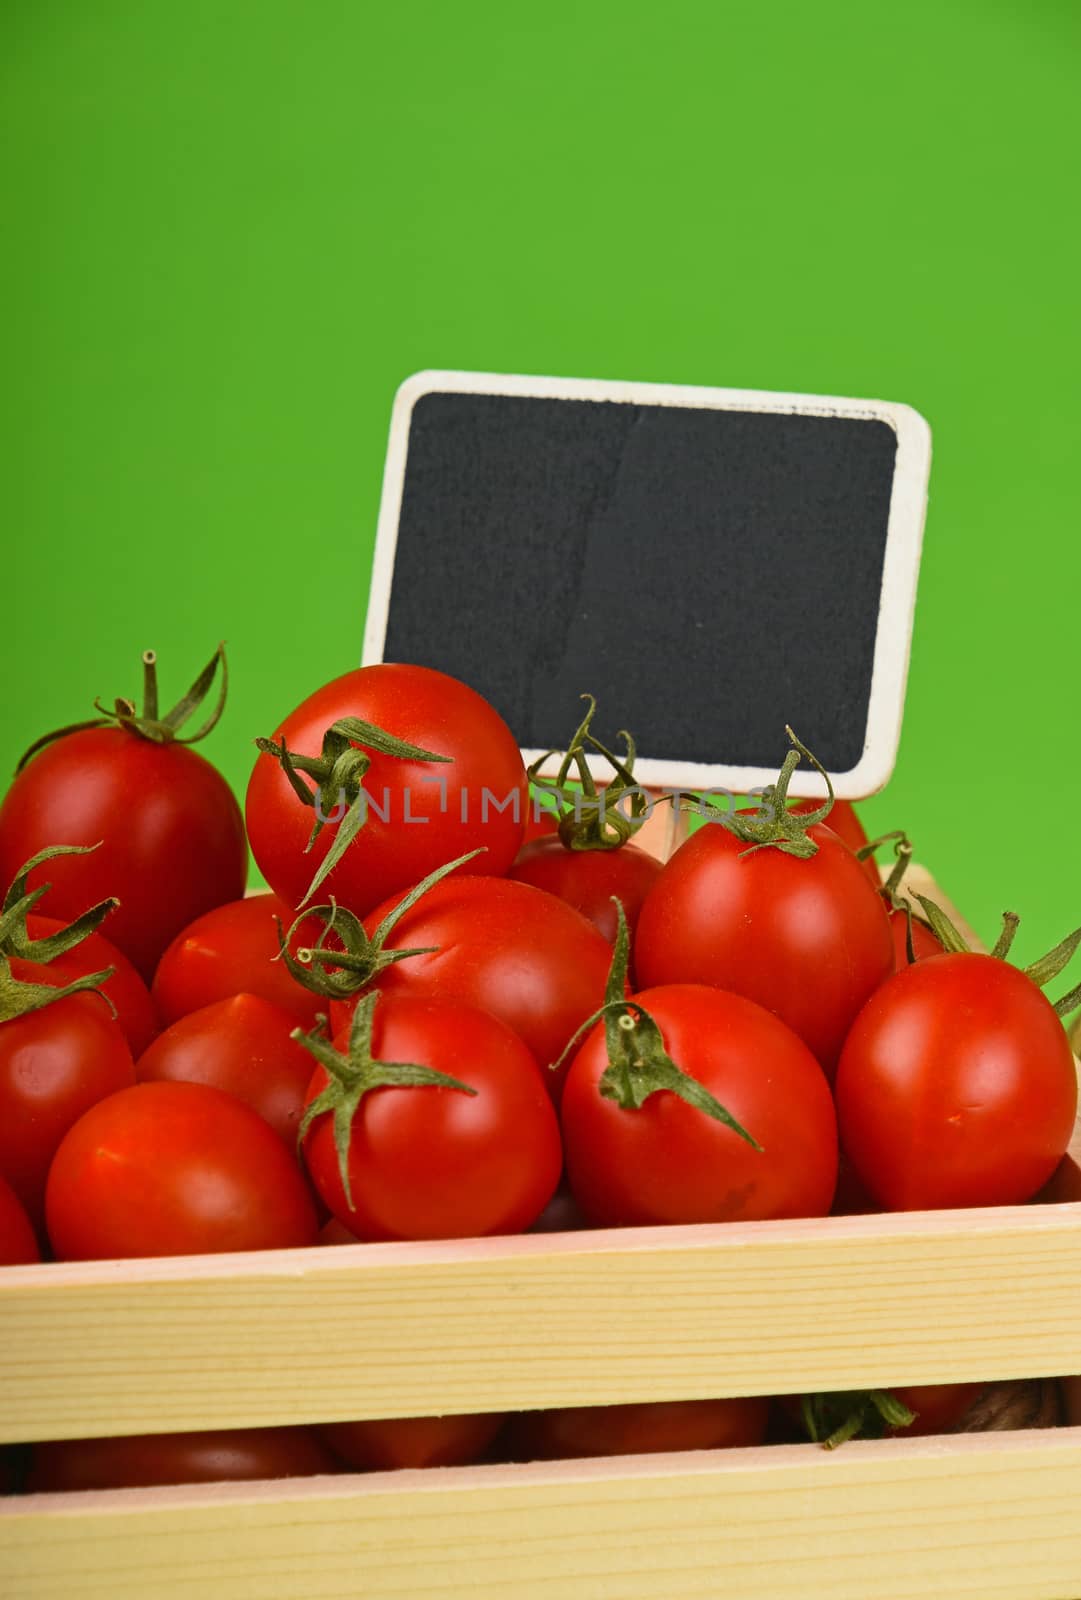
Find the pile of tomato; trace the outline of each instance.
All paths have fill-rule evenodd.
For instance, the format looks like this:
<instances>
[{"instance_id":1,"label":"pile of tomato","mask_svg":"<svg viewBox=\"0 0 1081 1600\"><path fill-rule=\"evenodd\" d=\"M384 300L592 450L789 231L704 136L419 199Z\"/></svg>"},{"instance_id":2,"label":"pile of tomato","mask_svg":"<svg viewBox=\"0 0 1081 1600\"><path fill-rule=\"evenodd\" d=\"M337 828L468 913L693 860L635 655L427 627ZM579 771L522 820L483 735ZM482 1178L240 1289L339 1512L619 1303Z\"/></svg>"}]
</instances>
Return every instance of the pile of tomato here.
<instances>
[{"instance_id":1,"label":"pile of tomato","mask_svg":"<svg viewBox=\"0 0 1081 1600\"><path fill-rule=\"evenodd\" d=\"M130 701L38 741L0 807L0 1262L78 1260L487 1235L548 1228L746 1221L858 1210L1018 1204L1035 1197L1060 1164L1075 1122L1078 1080L1061 1017L1081 999L1077 991L1054 1007L1041 990L1069 961L1081 932L1024 971L1007 962L1013 918L990 956L973 952L929 901L916 914L881 877L854 812L839 801L787 803L788 778L807 752L793 734L777 783L743 810L715 809L663 865L633 841L651 802L633 783L633 744L615 756L591 732L592 703L554 777L525 769L514 732L477 692L432 668L385 664L355 670L318 689L259 739L243 816L227 783L192 745L221 715L225 667L220 650L176 708L160 713L154 657L146 654L143 710ZM603 1450L640 1447L664 1412L663 1448L761 1439L766 1415L759 1402L696 1402L689 1408L606 1407L603 1437L595 1415L516 1420L511 1454L577 1453L578 1426ZM359 1466L470 1458L489 1448L500 1419L441 1419L466 1441L445 1450L414 1420L415 1451L372 1445L384 1424L350 1424L303 1448L316 1471L330 1449ZM212 1436L213 1476L243 1441ZM249 848L270 889L245 897ZM585 756L607 759L612 781L597 789ZM48 1470L49 1449L38 1458L39 1487L69 1483ZM193 734L186 731L218 683L218 703Z\"/></svg>"}]
</instances>

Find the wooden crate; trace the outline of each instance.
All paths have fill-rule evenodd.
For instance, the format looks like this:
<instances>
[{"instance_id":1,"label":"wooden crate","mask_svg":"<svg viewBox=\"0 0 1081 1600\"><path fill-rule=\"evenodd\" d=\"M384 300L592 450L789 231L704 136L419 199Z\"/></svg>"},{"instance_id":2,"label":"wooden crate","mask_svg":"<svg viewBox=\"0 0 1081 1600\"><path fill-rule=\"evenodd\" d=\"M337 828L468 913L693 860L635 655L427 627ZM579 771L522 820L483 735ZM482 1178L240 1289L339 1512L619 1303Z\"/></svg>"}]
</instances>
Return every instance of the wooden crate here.
<instances>
[{"instance_id":1,"label":"wooden crate","mask_svg":"<svg viewBox=\"0 0 1081 1600\"><path fill-rule=\"evenodd\" d=\"M1042 1204L989 1210L619 1231L7 1269L0 1275L0 1441L405 1415L1061 1375L1081 1370L1081 1139L1077 1136ZM0 1594L13 1600L295 1600L448 1600L485 1593L495 1600L808 1600L899 1600L966 1595L984 1600L1079 1600L1081 1591L1081 1426L1053 1430L850 1443L834 1455L809 1445L525 1466L492 1466L282 1482L20 1497L0 1503ZM916 868L915 887L934 887Z\"/></svg>"}]
</instances>

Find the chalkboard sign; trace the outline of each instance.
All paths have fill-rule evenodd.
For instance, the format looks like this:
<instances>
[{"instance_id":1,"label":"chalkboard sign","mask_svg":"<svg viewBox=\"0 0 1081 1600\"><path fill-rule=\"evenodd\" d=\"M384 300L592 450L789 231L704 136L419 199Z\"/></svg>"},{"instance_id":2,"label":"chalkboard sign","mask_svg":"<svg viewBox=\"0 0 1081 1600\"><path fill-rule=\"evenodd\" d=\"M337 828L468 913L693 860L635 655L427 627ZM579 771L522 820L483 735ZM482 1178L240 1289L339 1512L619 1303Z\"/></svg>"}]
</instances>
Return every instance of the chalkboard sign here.
<instances>
[{"instance_id":1,"label":"chalkboard sign","mask_svg":"<svg viewBox=\"0 0 1081 1600\"><path fill-rule=\"evenodd\" d=\"M654 787L722 787L742 793L775 777L789 723L832 774L839 794L853 799L879 789L891 772L898 745L930 458L930 431L920 415L904 405L746 391L432 372L405 382L394 405L363 657L437 666L476 687L499 708L529 756L565 744L588 690L600 703L594 731L611 740L626 725L638 741L640 781ZM822 782L801 770L791 792L818 794Z\"/></svg>"}]
</instances>

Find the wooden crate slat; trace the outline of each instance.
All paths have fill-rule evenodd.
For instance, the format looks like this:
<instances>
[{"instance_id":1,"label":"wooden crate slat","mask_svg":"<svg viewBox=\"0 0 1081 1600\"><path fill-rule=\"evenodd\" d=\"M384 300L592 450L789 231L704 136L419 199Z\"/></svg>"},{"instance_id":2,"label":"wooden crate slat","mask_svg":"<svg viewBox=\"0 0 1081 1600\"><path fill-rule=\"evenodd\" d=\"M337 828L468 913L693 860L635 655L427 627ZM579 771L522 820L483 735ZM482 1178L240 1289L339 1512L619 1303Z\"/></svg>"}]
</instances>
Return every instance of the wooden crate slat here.
<instances>
[{"instance_id":1,"label":"wooden crate slat","mask_svg":"<svg viewBox=\"0 0 1081 1600\"><path fill-rule=\"evenodd\" d=\"M808 1446L516 1468L479 1468L292 1483L37 1497L0 1508L0 1567L18 1600L293 1600L302 1592L308 1600L477 1600L705 1600L803 1600L824 1593L837 1600L939 1600L946 1594L981 1600L1061 1600L1074 1593L1081 1566L1081 1432L1052 1432L850 1444L831 1457Z\"/></svg>"},{"instance_id":2,"label":"wooden crate slat","mask_svg":"<svg viewBox=\"0 0 1081 1600\"><path fill-rule=\"evenodd\" d=\"M7 1268L0 1279L0 1438L13 1440L575 1404L877 1386L892 1383L1054 1376L1077 1369L1081 1318L1081 1204L659 1229L128 1262Z\"/></svg>"}]
</instances>

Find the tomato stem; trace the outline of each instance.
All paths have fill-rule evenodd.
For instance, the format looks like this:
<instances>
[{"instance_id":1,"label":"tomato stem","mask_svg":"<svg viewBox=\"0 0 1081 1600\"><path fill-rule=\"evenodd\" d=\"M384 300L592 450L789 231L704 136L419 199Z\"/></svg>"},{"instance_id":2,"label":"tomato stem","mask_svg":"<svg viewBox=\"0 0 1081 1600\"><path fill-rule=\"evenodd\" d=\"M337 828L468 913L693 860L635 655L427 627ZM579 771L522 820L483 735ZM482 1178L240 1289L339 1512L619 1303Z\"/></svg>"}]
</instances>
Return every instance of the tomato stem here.
<instances>
[{"instance_id":1,"label":"tomato stem","mask_svg":"<svg viewBox=\"0 0 1081 1600\"><path fill-rule=\"evenodd\" d=\"M373 1013L379 996L371 993L358 1002L351 1025L347 1054L343 1054L333 1046L319 1027L307 1034L298 1027L290 1036L311 1053L330 1079L325 1089L307 1105L298 1129L298 1147L302 1147L304 1138L316 1117L331 1114L340 1179L350 1209L353 1205L348 1156L353 1122L364 1096L377 1087L447 1087L474 1097L478 1090L448 1075L416 1063L386 1062L372 1058Z\"/></svg>"},{"instance_id":2,"label":"tomato stem","mask_svg":"<svg viewBox=\"0 0 1081 1600\"><path fill-rule=\"evenodd\" d=\"M639 1110L653 1094L663 1089L675 1094L690 1106L726 1126L759 1152L763 1148L698 1080L677 1065L666 1051L660 1028L647 1010L634 1000L626 997L629 956L629 931L621 902L613 895L619 924L607 981L605 1003L579 1027L551 1070L557 1070L588 1029L603 1017L609 1063L598 1084L599 1093L629 1112Z\"/></svg>"},{"instance_id":3,"label":"tomato stem","mask_svg":"<svg viewBox=\"0 0 1081 1600\"><path fill-rule=\"evenodd\" d=\"M623 758L612 752L590 732L597 702L590 693L580 697L588 703L587 711L571 739L554 779L543 778L540 769L560 751L548 750L528 768L529 779L545 793L556 797L559 837L566 848L577 851L618 849L636 833L650 814L652 802L634 779L635 741L627 729L618 732L626 747ZM599 792L587 761L587 746L606 760L614 771L614 779ZM580 792L568 788L573 770L581 787ZM623 803L630 795L629 808Z\"/></svg>"},{"instance_id":4,"label":"tomato stem","mask_svg":"<svg viewBox=\"0 0 1081 1600\"><path fill-rule=\"evenodd\" d=\"M761 793L759 806L753 814L720 809L703 797L691 796L687 803L695 804L714 822L722 826L750 847L743 855L749 855L762 848L773 847L801 859L809 859L817 853L818 847L808 830L826 820L834 802L834 791L829 775L809 749L798 739L790 726L785 731L792 746L786 756L777 780ZM789 783L794 772L804 756L823 778L827 788L827 799L812 811L801 813L790 810L787 805Z\"/></svg>"},{"instance_id":5,"label":"tomato stem","mask_svg":"<svg viewBox=\"0 0 1081 1600\"><path fill-rule=\"evenodd\" d=\"M403 760L448 763L454 758L423 749L397 738L374 725L355 718L341 718L324 731L320 756L312 757L288 750L284 734L278 743L261 737L255 740L258 750L277 759L299 801L315 810L315 820L306 848L310 852L326 823L337 823L335 841L317 870L300 904L304 907L344 855L347 848L367 821L369 799L362 784L371 764L371 751ZM301 773L316 780L312 790L300 778ZM325 810L326 796L332 797L330 814Z\"/></svg>"},{"instance_id":6,"label":"tomato stem","mask_svg":"<svg viewBox=\"0 0 1081 1600\"><path fill-rule=\"evenodd\" d=\"M806 1394L801 1397L801 1412L804 1428L812 1442L821 1444L823 1449L833 1450L856 1436L875 1438L882 1437L889 1429L909 1427L916 1419L916 1414L888 1390Z\"/></svg>"},{"instance_id":7,"label":"tomato stem","mask_svg":"<svg viewBox=\"0 0 1081 1600\"><path fill-rule=\"evenodd\" d=\"M28 878L36 868L60 856L88 854L101 845L88 846L51 846L39 852L23 865L9 887L0 907L0 1022L31 1012L76 992L96 990L117 971L113 966L81 977L61 988L17 979L11 969L11 959L22 959L42 966L72 950L91 934L120 902L114 898L104 900L55 933L36 940L29 935L27 917L52 887L47 882L29 891ZM101 994L115 1016L115 1008L108 996Z\"/></svg>"},{"instance_id":8,"label":"tomato stem","mask_svg":"<svg viewBox=\"0 0 1081 1600\"><path fill-rule=\"evenodd\" d=\"M482 846L437 868L412 889L387 913L370 937L357 915L333 902L314 907L296 919L286 934L276 917L280 956L290 973L306 990L327 999L348 1000L367 987L384 968L412 956L435 953L436 947L421 947L387 950L384 944L400 919L436 884L460 867L486 851ZM288 947L300 924L314 915L325 923L315 946L300 947L294 956ZM328 948L325 941L333 934L340 943L341 949Z\"/></svg>"},{"instance_id":9,"label":"tomato stem","mask_svg":"<svg viewBox=\"0 0 1081 1600\"><path fill-rule=\"evenodd\" d=\"M138 714L133 700L117 697L110 711L98 698L93 703L101 716L67 725L42 736L24 752L16 767L17 774L42 749L68 734L106 726L119 726L134 735L156 743L194 744L208 735L218 723L224 710L228 687L228 671L224 643L220 644L187 692L163 718L159 714L155 651L147 650L142 653L144 701L142 712ZM220 667L221 676L217 701L207 719L194 733L182 738L178 731L190 718L208 694Z\"/></svg>"}]
</instances>

